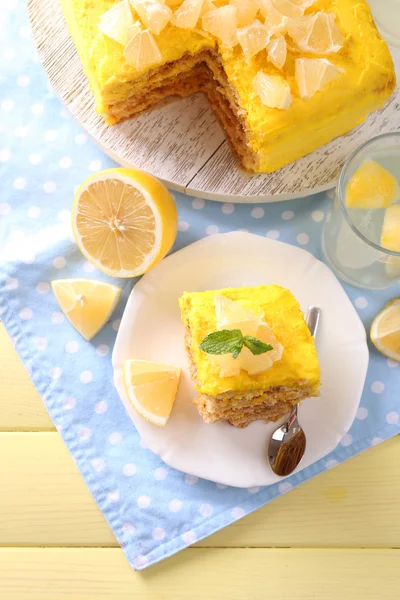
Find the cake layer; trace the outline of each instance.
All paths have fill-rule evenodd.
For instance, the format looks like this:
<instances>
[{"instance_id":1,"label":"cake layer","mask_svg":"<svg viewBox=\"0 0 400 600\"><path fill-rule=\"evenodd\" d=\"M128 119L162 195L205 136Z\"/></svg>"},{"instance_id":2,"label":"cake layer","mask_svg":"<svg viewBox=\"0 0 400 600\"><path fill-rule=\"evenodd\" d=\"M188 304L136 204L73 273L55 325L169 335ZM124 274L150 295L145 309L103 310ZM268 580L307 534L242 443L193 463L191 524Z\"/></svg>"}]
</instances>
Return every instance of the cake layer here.
<instances>
[{"instance_id":1,"label":"cake layer","mask_svg":"<svg viewBox=\"0 0 400 600\"><path fill-rule=\"evenodd\" d=\"M318 395L318 390L309 386L301 386L297 388L271 388L267 390L256 390L245 393L225 394L216 397L200 394L195 398L194 402L205 422L210 423L220 420L225 420L235 426L245 426L255 420L263 419L267 421L274 420L288 413L294 405L309 397Z\"/></svg>"}]
</instances>

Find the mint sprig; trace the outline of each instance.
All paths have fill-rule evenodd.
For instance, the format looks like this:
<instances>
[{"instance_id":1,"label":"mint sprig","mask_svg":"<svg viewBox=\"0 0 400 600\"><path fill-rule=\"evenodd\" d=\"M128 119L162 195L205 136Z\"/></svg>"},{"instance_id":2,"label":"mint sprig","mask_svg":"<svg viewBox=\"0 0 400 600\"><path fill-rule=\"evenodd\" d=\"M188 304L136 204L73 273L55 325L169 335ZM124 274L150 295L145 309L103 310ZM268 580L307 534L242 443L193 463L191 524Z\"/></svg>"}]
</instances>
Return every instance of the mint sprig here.
<instances>
[{"instance_id":1,"label":"mint sprig","mask_svg":"<svg viewBox=\"0 0 400 600\"><path fill-rule=\"evenodd\" d=\"M229 354L231 353L233 358L236 359L244 346L250 350L255 355L259 355L267 352L273 349L273 346L251 336L244 336L239 329L235 329L231 330L222 330L211 333L204 338L200 345L200 349L209 354L218 355Z\"/></svg>"}]
</instances>

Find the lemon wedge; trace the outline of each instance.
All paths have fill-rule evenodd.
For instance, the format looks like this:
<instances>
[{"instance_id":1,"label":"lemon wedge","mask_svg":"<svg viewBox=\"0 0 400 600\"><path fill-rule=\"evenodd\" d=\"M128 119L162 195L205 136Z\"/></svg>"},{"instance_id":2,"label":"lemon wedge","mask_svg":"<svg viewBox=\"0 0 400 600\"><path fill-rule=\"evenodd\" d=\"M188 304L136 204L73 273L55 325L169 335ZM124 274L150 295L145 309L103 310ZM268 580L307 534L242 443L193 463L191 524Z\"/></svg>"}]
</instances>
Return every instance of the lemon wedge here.
<instances>
[{"instance_id":1,"label":"lemon wedge","mask_svg":"<svg viewBox=\"0 0 400 600\"><path fill-rule=\"evenodd\" d=\"M380 245L385 248L400 253L400 205L394 205L388 207L385 212L384 220L381 235ZM386 274L390 278L400 277L400 256L388 256L386 260L385 267Z\"/></svg>"},{"instance_id":2,"label":"lemon wedge","mask_svg":"<svg viewBox=\"0 0 400 600\"><path fill-rule=\"evenodd\" d=\"M400 195L400 188L397 180L390 172L377 162L373 160L365 160L356 170L349 181L346 192L346 205L350 207L369 209L386 208L399 199Z\"/></svg>"},{"instance_id":3,"label":"lemon wedge","mask_svg":"<svg viewBox=\"0 0 400 600\"><path fill-rule=\"evenodd\" d=\"M165 426L170 415L176 397L180 375L180 368L173 366L150 361L131 359L124 362L124 379L126 391L131 404L138 414L150 422L161 427Z\"/></svg>"},{"instance_id":4,"label":"lemon wedge","mask_svg":"<svg viewBox=\"0 0 400 600\"><path fill-rule=\"evenodd\" d=\"M291 19L289 19L288 26L288 33L296 43L300 50L311 53L322 54L328 54L337 52L342 48L344 41L344 37L341 32L335 21L335 15L332 13L327 13L323 11Z\"/></svg>"},{"instance_id":5,"label":"lemon wedge","mask_svg":"<svg viewBox=\"0 0 400 600\"><path fill-rule=\"evenodd\" d=\"M396 298L387 304L387 305L375 318L372 324L370 334L372 342L379 351L387 357L393 360L400 362L400 298Z\"/></svg>"},{"instance_id":6,"label":"lemon wedge","mask_svg":"<svg viewBox=\"0 0 400 600\"><path fill-rule=\"evenodd\" d=\"M288 109L291 104L291 94L290 87L286 80L283 77L271 75L267 75L261 71L259 71L253 81L253 86L261 101L265 105L271 108Z\"/></svg>"},{"instance_id":7,"label":"lemon wedge","mask_svg":"<svg viewBox=\"0 0 400 600\"><path fill-rule=\"evenodd\" d=\"M173 245L177 231L177 211L173 198L165 187L150 175L137 171L122 168L103 171L88 178L76 192L72 213L72 226L75 239L81 251L88 260L106 274L117 277L134 277L145 272L161 260Z\"/></svg>"},{"instance_id":8,"label":"lemon wedge","mask_svg":"<svg viewBox=\"0 0 400 600\"><path fill-rule=\"evenodd\" d=\"M70 322L81 335L88 341L92 339L103 327L108 322L118 303L122 292L120 288L107 282L87 279L62 279L52 281L51 284L53 292L62 311Z\"/></svg>"}]
</instances>

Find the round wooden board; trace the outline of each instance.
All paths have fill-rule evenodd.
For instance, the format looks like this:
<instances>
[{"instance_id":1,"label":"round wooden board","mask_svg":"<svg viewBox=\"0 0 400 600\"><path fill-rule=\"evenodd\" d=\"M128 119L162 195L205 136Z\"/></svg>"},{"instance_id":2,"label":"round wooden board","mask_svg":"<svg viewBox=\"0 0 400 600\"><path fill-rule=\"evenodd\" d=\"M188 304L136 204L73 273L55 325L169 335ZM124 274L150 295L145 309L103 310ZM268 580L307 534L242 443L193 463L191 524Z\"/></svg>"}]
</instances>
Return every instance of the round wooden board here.
<instances>
[{"instance_id":1,"label":"round wooden board","mask_svg":"<svg viewBox=\"0 0 400 600\"><path fill-rule=\"evenodd\" d=\"M367 121L347 135L339 138L309 155L271 174L249 175L241 171L209 106L206 98L200 94L159 107L134 119L113 127L108 127L96 112L94 100L70 35L58 0L28 0L28 8L34 37L43 66L55 91L72 114L107 155L122 165L142 169L156 176L172 189L194 196L220 201L258 203L297 198L333 187L343 164L350 153L367 140L379 134L400 130L400 91L399 87L384 108L371 114ZM393 51L398 72L400 72L400 51Z\"/></svg>"}]
</instances>

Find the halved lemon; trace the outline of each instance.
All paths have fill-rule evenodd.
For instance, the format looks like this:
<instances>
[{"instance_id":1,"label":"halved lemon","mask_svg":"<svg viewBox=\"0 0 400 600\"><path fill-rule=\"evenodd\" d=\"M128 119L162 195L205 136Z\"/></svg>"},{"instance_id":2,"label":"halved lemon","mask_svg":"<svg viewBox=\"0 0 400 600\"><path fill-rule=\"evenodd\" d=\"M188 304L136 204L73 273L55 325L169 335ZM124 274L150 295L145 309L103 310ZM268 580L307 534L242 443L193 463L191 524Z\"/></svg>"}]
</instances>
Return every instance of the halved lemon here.
<instances>
[{"instance_id":1,"label":"halved lemon","mask_svg":"<svg viewBox=\"0 0 400 600\"><path fill-rule=\"evenodd\" d=\"M107 282L87 279L60 279L51 282L52 289L58 303L62 311L70 322L85 339L90 340L96 335L109 320L118 303L121 296L122 290L116 286Z\"/></svg>"},{"instance_id":2,"label":"halved lemon","mask_svg":"<svg viewBox=\"0 0 400 600\"><path fill-rule=\"evenodd\" d=\"M151 361L131 359L124 362L124 379L126 391L130 402L139 415L148 421L158 426L164 427L168 420L176 397L179 381L181 368Z\"/></svg>"},{"instance_id":3,"label":"halved lemon","mask_svg":"<svg viewBox=\"0 0 400 600\"><path fill-rule=\"evenodd\" d=\"M90 177L78 188L75 196L72 213L72 227L75 239L81 251L90 262L106 274L117 277L133 277L143 274L162 259L171 248L175 240L177 231L177 211L173 198L165 187L153 177L140 171L120 168L103 171Z\"/></svg>"},{"instance_id":4,"label":"halved lemon","mask_svg":"<svg viewBox=\"0 0 400 600\"><path fill-rule=\"evenodd\" d=\"M350 207L368 209L386 208L400 198L400 188L397 180L389 171L376 161L370 159L365 161L356 169L349 182L346 191L346 205Z\"/></svg>"},{"instance_id":5,"label":"halved lemon","mask_svg":"<svg viewBox=\"0 0 400 600\"><path fill-rule=\"evenodd\" d=\"M372 324L370 334L372 342L379 351L390 359L400 362L400 298L396 298L387 304L385 308L375 318Z\"/></svg>"}]
</instances>

